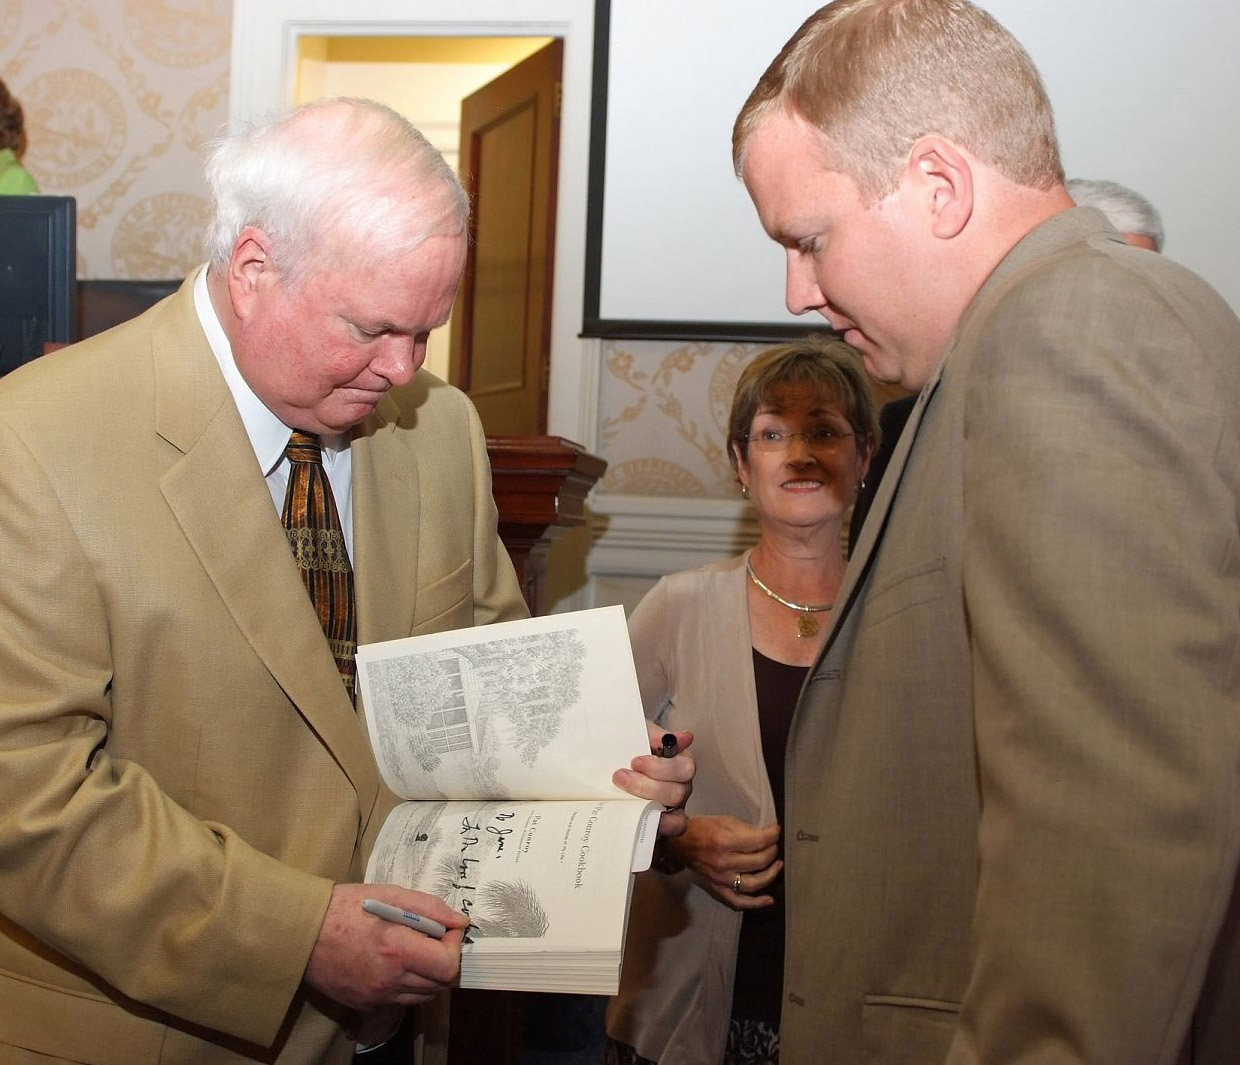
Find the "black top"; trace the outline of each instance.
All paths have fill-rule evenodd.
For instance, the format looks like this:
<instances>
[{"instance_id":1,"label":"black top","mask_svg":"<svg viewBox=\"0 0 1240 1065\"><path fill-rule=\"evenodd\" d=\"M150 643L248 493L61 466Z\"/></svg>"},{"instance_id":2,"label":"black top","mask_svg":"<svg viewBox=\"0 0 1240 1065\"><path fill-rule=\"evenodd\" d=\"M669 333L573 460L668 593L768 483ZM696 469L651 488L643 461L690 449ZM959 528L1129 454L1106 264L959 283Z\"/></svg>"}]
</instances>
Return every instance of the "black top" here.
<instances>
[{"instance_id":1,"label":"black top","mask_svg":"<svg viewBox=\"0 0 1240 1065\"><path fill-rule=\"evenodd\" d=\"M784 887L782 874L764 891L776 898L773 907L744 912L738 952L732 1012L734 1017L762 1021L777 1028L780 1019L784 952ZM753 659L762 746L766 768L773 792L777 822L784 824L784 780L786 743L798 697L810 667L784 664L766 657L754 649ZM783 857L783 842L781 837L778 856Z\"/></svg>"},{"instance_id":2,"label":"black top","mask_svg":"<svg viewBox=\"0 0 1240 1065\"><path fill-rule=\"evenodd\" d=\"M855 500L848 531L848 553L850 558L859 537L860 531L889 461L916 400L915 393L887 403L882 409L879 417L881 436L879 446L871 460L864 486Z\"/></svg>"}]
</instances>

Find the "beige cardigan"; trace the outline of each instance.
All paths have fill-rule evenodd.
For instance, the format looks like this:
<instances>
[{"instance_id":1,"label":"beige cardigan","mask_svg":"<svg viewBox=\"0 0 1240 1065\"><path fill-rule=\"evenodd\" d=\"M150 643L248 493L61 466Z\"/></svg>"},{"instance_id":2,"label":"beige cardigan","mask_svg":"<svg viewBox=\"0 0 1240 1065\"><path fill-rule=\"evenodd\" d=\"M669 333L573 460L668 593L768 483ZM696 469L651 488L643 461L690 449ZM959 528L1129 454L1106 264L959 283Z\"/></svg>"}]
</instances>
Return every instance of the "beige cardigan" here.
<instances>
[{"instance_id":1,"label":"beige cardigan","mask_svg":"<svg viewBox=\"0 0 1240 1065\"><path fill-rule=\"evenodd\" d=\"M645 713L663 726L693 730L697 775L687 810L692 815L731 815L751 823L770 823L775 817L773 798L762 755L745 588L745 556L663 578L640 603L629 621ZM688 870L671 877L652 870L636 878L620 991L607 1008L607 1033L663 1065L716 1065L722 1059L730 1014L741 914L713 899Z\"/></svg>"}]
</instances>

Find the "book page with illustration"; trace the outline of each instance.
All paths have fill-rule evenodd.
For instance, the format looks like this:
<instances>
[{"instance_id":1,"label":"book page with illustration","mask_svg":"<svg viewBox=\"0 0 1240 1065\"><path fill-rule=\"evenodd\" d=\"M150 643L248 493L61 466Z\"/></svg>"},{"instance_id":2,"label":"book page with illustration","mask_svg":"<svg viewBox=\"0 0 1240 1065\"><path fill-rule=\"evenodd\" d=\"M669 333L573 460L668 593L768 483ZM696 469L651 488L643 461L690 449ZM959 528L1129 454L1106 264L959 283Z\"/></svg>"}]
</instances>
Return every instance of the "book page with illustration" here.
<instances>
[{"instance_id":1,"label":"book page with illustration","mask_svg":"<svg viewBox=\"0 0 1240 1065\"><path fill-rule=\"evenodd\" d=\"M408 799L528 798L543 799L625 798L627 794L610 782L613 771L650 750L622 607L615 606L433 634L358 647L357 665L367 725L383 779L395 794Z\"/></svg>"},{"instance_id":2,"label":"book page with illustration","mask_svg":"<svg viewBox=\"0 0 1240 1065\"><path fill-rule=\"evenodd\" d=\"M622 608L610 607L358 647L358 678L371 739L384 781L406 800L392 811L377 838L367 870L367 882L392 882L439 896L471 919L462 957L461 986L610 994L616 990L633 872L648 868L662 807L629 795L611 783L611 772L650 750Z\"/></svg>"}]
</instances>

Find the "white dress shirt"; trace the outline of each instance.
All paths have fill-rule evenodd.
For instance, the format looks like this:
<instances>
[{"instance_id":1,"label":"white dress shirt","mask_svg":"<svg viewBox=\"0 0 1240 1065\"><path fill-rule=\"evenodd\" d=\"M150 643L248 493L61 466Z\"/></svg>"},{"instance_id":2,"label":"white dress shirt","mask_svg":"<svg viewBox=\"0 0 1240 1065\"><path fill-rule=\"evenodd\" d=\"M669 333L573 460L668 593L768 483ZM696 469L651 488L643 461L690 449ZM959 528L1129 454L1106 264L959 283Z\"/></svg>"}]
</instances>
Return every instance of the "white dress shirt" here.
<instances>
[{"instance_id":1,"label":"white dress shirt","mask_svg":"<svg viewBox=\"0 0 1240 1065\"><path fill-rule=\"evenodd\" d=\"M231 393L270 491L278 515L282 512L287 486L290 464L284 453L292 432L263 402L252 390L237 367L230 344L211 302L206 282L208 267L202 267L194 281L195 307L206 337ZM321 437L323 464L332 490L350 560L353 556L350 441L346 434Z\"/></svg>"}]
</instances>

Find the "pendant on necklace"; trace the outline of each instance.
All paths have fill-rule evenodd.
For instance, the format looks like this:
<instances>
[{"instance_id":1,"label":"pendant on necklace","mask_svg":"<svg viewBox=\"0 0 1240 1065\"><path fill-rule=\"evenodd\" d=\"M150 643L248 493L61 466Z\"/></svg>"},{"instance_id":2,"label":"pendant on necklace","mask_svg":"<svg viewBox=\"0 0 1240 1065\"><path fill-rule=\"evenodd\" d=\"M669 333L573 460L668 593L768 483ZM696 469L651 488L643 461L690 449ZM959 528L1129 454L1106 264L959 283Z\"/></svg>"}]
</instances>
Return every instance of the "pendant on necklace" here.
<instances>
[{"instance_id":1,"label":"pendant on necklace","mask_svg":"<svg viewBox=\"0 0 1240 1065\"><path fill-rule=\"evenodd\" d=\"M815 636L820 632L819 622L813 614L808 612L802 612L798 620L798 638L807 638Z\"/></svg>"}]
</instances>

